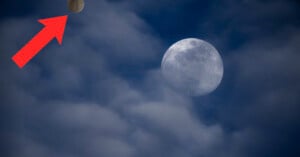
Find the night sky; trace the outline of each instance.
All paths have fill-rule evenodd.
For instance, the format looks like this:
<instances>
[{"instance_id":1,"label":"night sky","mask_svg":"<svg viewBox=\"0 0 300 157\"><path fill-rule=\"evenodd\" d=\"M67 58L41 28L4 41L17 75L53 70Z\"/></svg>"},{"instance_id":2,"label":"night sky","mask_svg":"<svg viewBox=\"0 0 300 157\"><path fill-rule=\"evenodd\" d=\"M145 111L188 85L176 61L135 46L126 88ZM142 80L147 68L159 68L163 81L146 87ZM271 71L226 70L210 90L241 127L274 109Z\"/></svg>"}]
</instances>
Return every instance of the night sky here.
<instances>
[{"instance_id":1,"label":"night sky","mask_svg":"<svg viewBox=\"0 0 300 157\"><path fill-rule=\"evenodd\" d=\"M69 13L67 7L67 0L3 0L0 7L0 157L7 157L300 157L300 3L295 0L140 0L86 0L85 9L79 14ZM160 67L162 58L167 49L176 41L190 37L202 39L214 45L222 57L224 66L224 77L219 87L208 95L192 97L173 90L166 83L161 75ZM21 70L10 58L43 27L37 19L69 14L62 47L54 40Z\"/></svg>"}]
</instances>

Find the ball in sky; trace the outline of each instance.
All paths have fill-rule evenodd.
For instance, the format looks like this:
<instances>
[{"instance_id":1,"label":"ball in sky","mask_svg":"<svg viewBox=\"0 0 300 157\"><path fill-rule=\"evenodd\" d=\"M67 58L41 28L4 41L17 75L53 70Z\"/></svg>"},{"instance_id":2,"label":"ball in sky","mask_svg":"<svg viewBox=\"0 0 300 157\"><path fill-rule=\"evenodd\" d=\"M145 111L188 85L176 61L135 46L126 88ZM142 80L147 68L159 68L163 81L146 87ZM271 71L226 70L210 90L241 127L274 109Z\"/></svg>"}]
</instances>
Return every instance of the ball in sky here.
<instances>
[{"instance_id":1,"label":"ball in sky","mask_svg":"<svg viewBox=\"0 0 300 157\"><path fill-rule=\"evenodd\" d=\"M82 11L84 7L84 0L68 0L68 8L71 12L78 13Z\"/></svg>"}]
</instances>

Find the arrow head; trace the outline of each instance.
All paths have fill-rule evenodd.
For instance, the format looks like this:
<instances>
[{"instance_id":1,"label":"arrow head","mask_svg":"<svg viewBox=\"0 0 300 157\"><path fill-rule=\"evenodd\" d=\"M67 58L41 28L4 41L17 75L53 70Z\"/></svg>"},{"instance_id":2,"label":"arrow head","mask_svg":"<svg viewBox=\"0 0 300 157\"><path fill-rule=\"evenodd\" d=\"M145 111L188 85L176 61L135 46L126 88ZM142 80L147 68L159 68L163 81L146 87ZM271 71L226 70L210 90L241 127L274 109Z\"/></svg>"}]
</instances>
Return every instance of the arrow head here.
<instances>
[{"instance_id":1,"label":"arrow head","mask_svg":"<svg viewBox=\"0 0 300 157\"><path fill-rule=\"evenodd\" d=\"M45 30L46 28L48 32L56 38L59 44L62 44L62 42L64 34L66 23L67 23L68 15L64 15L66 16L61 16L49 18L37 20L45 26Z\"/></svg>"}]
</instances>

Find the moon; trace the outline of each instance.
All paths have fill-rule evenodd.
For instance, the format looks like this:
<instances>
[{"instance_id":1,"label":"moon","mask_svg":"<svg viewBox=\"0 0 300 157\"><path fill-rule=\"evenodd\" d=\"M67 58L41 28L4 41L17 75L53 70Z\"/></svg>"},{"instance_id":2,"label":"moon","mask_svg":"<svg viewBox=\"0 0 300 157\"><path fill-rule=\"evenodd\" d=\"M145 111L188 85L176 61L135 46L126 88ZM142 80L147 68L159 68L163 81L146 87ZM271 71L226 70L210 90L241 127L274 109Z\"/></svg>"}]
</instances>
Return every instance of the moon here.
<instances>
[{"instance_id":1,"label":"moon","mask_svg":"<svg viewBox=\"0 0 300 157\"><path fill-rule=\"evenodd\" d=\"M78 13L82 11L84 7L84 0L68 0L68 8L71 12Z\"/></svg>"},{"instance_id":2,"label":"moon","mask_svg":"<svg viewBox=\"0 0 300 157\"><path fill-rule=\"evenodd\" d=\"M207 42L199 39L193 38L189 38L178 41L174 44L168 49L164 55L162 60L161 67L162 74L168 84L175 89L185 93L192 96L199 96L208 94L215 90L219 85L222 79L223 75L223 62L221 57L219 53L214 46Z\"/></svg>"}]
</instances>

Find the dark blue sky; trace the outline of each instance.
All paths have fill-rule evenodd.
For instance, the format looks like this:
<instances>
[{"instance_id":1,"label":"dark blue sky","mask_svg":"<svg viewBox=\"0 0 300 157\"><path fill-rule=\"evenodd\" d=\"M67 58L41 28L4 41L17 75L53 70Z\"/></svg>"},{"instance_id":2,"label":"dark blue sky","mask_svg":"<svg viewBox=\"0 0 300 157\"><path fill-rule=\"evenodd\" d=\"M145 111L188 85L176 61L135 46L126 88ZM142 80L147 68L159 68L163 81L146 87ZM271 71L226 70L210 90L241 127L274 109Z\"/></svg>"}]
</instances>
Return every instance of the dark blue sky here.
<instances>
[{"instance_id":1,"label":"dark blue sky","mask_svg":"<svg viewBox=\"0 0 300 157\"><path fill-rule=\"evenodd\" d=\"M0 31L1 35L0 54L0 156L11 157L21 156L26 157L97 157L101 156L110 157L163 157L167 156L178 157L295 157L300 156L300 106L300 86L298 82L300 78L300 6L298 1L278 0L213 0L209 1L191 0L132 1L118 0L86 0L85 9L79 14L70 14L67 9L66 0L27 0L3 0L0 12ZM199 97L188 97L172 90L165 83L160 73L160 62L168 47L175 42L188 37L200 38L213 44L221 54L224 64L224 77L219 87L211 94ZM42 28L37 19L69 14L69 18L62 47L54 40L23 69L19 69L10 59L28 40Z\"/></svg>"}]
</instances>

